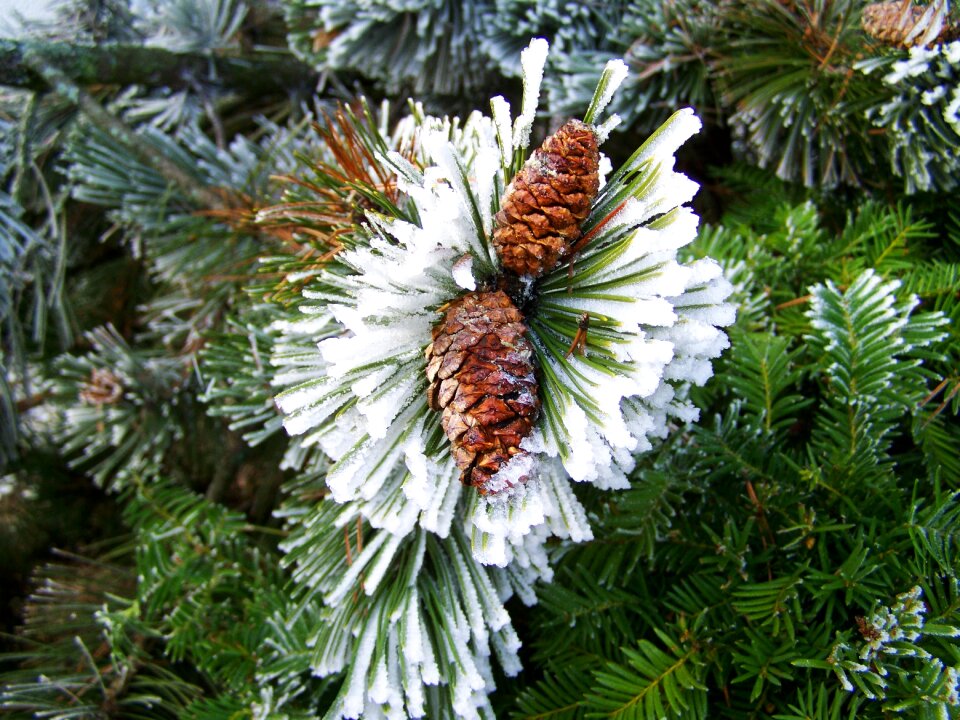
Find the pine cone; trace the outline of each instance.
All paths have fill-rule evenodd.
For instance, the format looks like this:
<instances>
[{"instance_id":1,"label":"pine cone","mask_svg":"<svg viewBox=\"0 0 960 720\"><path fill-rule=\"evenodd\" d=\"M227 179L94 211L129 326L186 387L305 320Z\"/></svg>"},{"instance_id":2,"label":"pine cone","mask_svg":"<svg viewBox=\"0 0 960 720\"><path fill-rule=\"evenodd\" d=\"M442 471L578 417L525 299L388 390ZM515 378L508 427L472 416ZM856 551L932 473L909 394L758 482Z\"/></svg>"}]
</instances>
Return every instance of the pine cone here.
<instances>
[{"instance_id":1,"label":"pine cone","mask_svg":"<svg viewBox=\"0 0 960 720\"><path fill-rule=\"evenodd\" d=\"M518 446L531 431L540 409L537 383L534 373L532 344L524 337L527 330L520 312L503 291L467 293L448 305L443 319L433 328L433 341L427 349L428 400L431 408L442 412L441 424L453 447L454 460L461 471L461 482L475 487L484 495L499 492L507 488L490 486L491 479L512 456L526 452Z\"/></svg>"},{"instance_id":2,"label":"pine cone","mask_svg":"<svg viewBox=\"0 0 960 720\"><path fill-rule=\"evenodd\" d=\"M92 405L100 405L113 404L119 402L123 395L124 389L121 379L108 368L94 368L91 373L90 378L82 384L78 395L84 403Z\"/></svg>"},{"instance_id":3,"label":"pine cone","mask_svg":"<svg viewBox=\"0 0 960 720\"><path fill-rule=\"evenodd\" d=\"M596 133L581 121L573 119L544 141L512 181L506 191L496 218L493 240L504 266L518 275L539 276L554 268L581 235L580 225L587 216L599 189L599 153Z\"/></svg>"},{"instance_id":4,"label":"pine cone","mask_svg":"<svg viewBox=\"0 0 960 720\"><path fill-rule=\"evenodd\" d=\"M925 32L920 32L908 42L907 38L921 20L927 7L914 6L909 2L905 3L901 0L870 3L863 8L861 22L865 33L875 39L889 46L899 48L908 48L918 44ZM945 23L938 35L931 43L934 45L949 41L956 35L956 30Z\"/></svg>"}]
</instances>

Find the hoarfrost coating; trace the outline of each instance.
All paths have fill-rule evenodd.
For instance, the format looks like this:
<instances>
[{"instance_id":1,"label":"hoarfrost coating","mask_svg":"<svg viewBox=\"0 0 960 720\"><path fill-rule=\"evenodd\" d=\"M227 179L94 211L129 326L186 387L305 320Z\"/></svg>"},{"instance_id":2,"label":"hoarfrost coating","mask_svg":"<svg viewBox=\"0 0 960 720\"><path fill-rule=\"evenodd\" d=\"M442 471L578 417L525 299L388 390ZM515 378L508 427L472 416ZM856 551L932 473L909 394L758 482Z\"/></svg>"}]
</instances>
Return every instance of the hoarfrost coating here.
<instances>
[{"instance_id":1,"label":"hoarfrost coating","mask_svg":"<svg viewBox=\"0 0 960 720\"><path fill-rule=\"evenodd\" d=\"M533 116L547 45L538 39L525 52L526 88L521 116L511 126L507 102L494 99L494 119L474 113L463 124L426 117L418 130L425 165L421 171L412 169L397 181L416 206L418 223L368 213L370 240L339 256L354 273L325 278L341 294L341 301L325 305L329 293L304 293L304 313L329 313L344 331L319 343L321 377L281 392L277 397L288 431L320 445L335 462L327 481L336 502L367 501L372 525L403 535L411 532L459 495L451 465L428 457L417 436L433 428L424 408L423 352L438 317L436 309L478 283L498 261L487 240L496 209L494 188L506 187L505 160L527 143L525 126ZM528 444L537 456L527 462L540 479L503 496L467 501L466 524L478 557L502 566L513 560L512 546L541 522L567 537L591 537L574 496L566 490L570 479L609 488L627 488L633 453L650 447L649 438L664 436L667 416L695 417L674 388L665 393L660 386L703 382L711 375L710 362L727 344L720 327L733 321L733 309L725 300L732 288L713 263L682 265L675 252L696 238L697 217L684 205L696 193L697 185L673 169L675 151L701 127L690 109L682 110L656 132L612 180L622 182L625 173L643 174L646 179L607 224L620 235L616 252L587 247L578 264L606 251L602 268L581 279L576 266L571 280L546 277L538 292L556 311L605 317L620 335L609 354L623 366L615 378L578 357L562 358L540 351L537 357L562 384L587 388L586 393L560 391L556 404L561 432L539 432ZM403 488L383 521L370 504L387 487ZM624 77L622 63L607 67L601 106ZM603 282L616 291L590 293L588 285ZM486 508L489 503L512 506L510 512Z\"/></svg>"},{"instance_id":2,"label":"hoarfrost coating","mask_svg":"<svg viewBox=\"0 0 960 720\"><path fill-rule=\"evenodd\" d=\"M492 118L474 112L464 121L417 115L415 164L391 149L376 158L393 173L412 210L394 217L369 211L348 247L335 257L336 271L321 271L302 294L303 322L279 322L275 382L286 429L306 448L318 447L332 463L324 472L325 497L314 511L287 516L290 531L282 549L296 556L294 577L318 595L353 639L325 638L318 628L317 647L327 644L313 671L322 676L351 667L332 716L422 717L430 713L429 698L441 686L460 717L490 717L487 695L493 688L492 656L507 674L519 672L519 642L503 604L512 594L535 603L534 582L553 579L544 542L552 536L579 543L593 538L589 520L574 491L574 482L609 490L629 488L636 456L668 433L672 420L691 421L699 414L687 397L688 386L705 382L728 339L720 328L734 321L730 284L714 261L681 262L676 252L696 239L698 218L687 206L698 186L674 169L675 151L701 128L691 109L678 111L618 170L609 173L584 226L592 236L570 268L564 264L517 291L531 309L525 318L541 377L540 394L550 404L517 455L494 475L489 496L463 490L436 414L428 408L425 352L443 307L468 291L489 286L502 272L490 238L499 202L528 146L547 50L546 41L535 40L522 57L526 84L520 116L513 120L508 102L498 97L491 102ZM312 525L330 517L337 528L366 527L363 545L344 564L341 538L324 539L337 559L336 572L321 569L304 544ZM436 585L416 582L423 564L446 562L443 617L424 617L421 607ZM615 121L596 117L624 76L622 63L611 63L588 114L597 128ZM402 608L389 608L384 597L405 572L416 599ZM564 355L584 312L591 320L583 354ZM362 618L349 614L350 594L367 608ZM428 623L443 623L442 633L427 633ZM411 136L409 119L396 135Z\"/></svg>"}]
</instances>

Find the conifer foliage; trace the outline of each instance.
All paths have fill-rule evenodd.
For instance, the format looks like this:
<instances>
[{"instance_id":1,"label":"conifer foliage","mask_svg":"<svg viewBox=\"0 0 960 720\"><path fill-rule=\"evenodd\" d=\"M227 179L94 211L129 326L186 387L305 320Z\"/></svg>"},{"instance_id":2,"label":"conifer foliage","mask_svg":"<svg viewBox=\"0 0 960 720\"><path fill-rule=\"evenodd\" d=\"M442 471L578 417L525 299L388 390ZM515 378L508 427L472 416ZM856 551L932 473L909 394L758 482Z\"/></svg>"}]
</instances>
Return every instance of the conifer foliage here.
<instances>
[{"instance_id":1,"label":"conifer foliage","mask_svg":"<svg viewBox=\"0 0 960 720\"><path fill-rule=\"evenodd\" d=\"M0 42L0 283L0 553L5 559L0 711L16 718L752 718L960 718L960 330L960 224L953 203L959 153L956 10L943 0L867 4L850 0L598 3L473 0L70 2L24 39ZM100 62L135 55L143 67Z\"/></svg>"}]
</instances>

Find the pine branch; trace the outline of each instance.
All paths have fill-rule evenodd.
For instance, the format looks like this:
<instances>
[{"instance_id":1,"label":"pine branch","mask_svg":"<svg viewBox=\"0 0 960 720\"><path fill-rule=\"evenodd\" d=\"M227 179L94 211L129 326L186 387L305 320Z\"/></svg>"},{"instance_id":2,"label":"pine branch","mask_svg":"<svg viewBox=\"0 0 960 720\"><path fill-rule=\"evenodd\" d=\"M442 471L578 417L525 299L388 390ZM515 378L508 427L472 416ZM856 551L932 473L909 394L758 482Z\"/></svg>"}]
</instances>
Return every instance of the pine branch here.
<instances>
[{"instance_id":1,"label":"pine branch","mask_svg":"<svg viewBox=\"0 0 960 720\"><path fill-rule=\"evenodd\" d=\"M0 709L60 720L121 716L133 718L181 718L183 709L199 695L199 688L170 671L166 663L151 655L156 634L141 620L132 594L135 578L130 569L107 560L96 561L72 556L69 562L47 564L34 575L36 589L26 602L26 622L18 638L22 649L0 659L19 665L0 674Z\"/></svg>"},{"instance_id":2,"label":"pine branch","mask_svg":"<svg viewBox=\"0 0 960 720\"><path fill-rule=\"evenodd\" d=\"M164 357L132 349L111 325L93 330L86 336L95 349L85 356L63 355L58 360L58 377L52 393L55 407L59 404L62 414L54 428L54 435L71 464L83 466L98 485L118 490L134 478L155 476L175 441L183 437L183 427L176 417L183 398L184 365L181 359Z\"/></svg>"},{"instance_id":3,"label":"pine branch","mask_svg":"<svg viewBox=\"0 0 960 720\"><path fill-rule=\"evenodd\" d=\"M286 7L290 46L298 56L315 67L329 71L358 73L383 84L388 92L395 95L406 93L421 97L425 95L462 96L494 79L481 47L485 35L484 24L492 10L490 0L471 0L464 2L395 3L387 0L305 2L301 0L292 0Z\"/></svg>"},{"instance_id":4,"label":"pine branch","mask_svg":"<svg viewBox=\"0 0 960 720\"><path fill-rule=\"evenodd\" d=\"M43 79L52 92L76 105L98 126L124 144L131 153L155 169L170 183L176 186L201 208L215 208L222 206L222 199L218 194L203 186L164 155L155 152L138 140L132 129L105 109L85 90L80 87L58 67L35 50L31 49L24 54L24 62Z\"/></svg>"},{"instance_id":5,"label":"pine branch","mask_svg":"<svg viewBox=\"0 0 960 720\"><path fill-rule=\"evenodd\" d=\"M211 406L207 414L231 418L230 430L245 430L243 438L253 448L282 429L282 422L270 391L270 378L267 367L275 338L267 331L261 330L255 322L261 318L251 317L244 327L237 322L228 321L227 326L231 332L211 333L206 336L207 342L200 353L201 368L206 382L206 389L199 399ZM263 318L271 316L265 312Z\"/></svg>"},{"instance_id":6,"label":"pine branch","mask_svg":"<svg viewBox=\"0 0 960 720\"><path fill-rule=\"evenodd\" d=\"M258 49L251 52L220 50L216 52L175 52L155 46L114 43L96 45L32 40L0 40L0 77L4 86L40 91L47 89L50 81L42 68L38 68L34 56L42 57L50 65L62 69L64 76L79 86L134 85L156 88L190 89L194 79L212 81L218 86L252 96L268 94L285 94L297 87L308 87L315 81L317 74L284 49Z\"/></svg>"},{"instance_id":7,"label":"pine branch","mask_svg":"<svg viewBox=\"0 0 960 720\"><path fill-rule=\"evenodd\" d=\"M857 185L875 182L878 158L886 154L884 138L871 134L862 109L882 103L890 94L878 79L856 72L854 65L863 52L864 38L859 26L858 4L848 0L806 3L759 0L748 3L732 3L723 7L723 39L717 43L713 76L722 87L722 96L732 114L731 122L743 128L761 166L775 170L779 178L801 181L807 187L821 186L832 187L839 182Z\"/></svg>"},{"instance_id":8,"label":"pine branch","mask_svg":"<svg viewBox=\"0 0 960 720\"><path fill-rule=\"evenodd\" d=\"M679 107L693 106L701 117L711 120L720 114L708 63L708 54L720 31L721 12L713 4L688 0L667 3L606 2L590 5L558 27L551 27L564 12L556 3L512 3L506 6L513 12L498 11L494 21L507 32L516 33L521 28L529 28L528 33L563 38L564 53L552 60L552 65L559 71L546 77L545 87L552 112L558 115L577 115L587 106L595 81L595 68L610 57L622 56L631 71L611 108L624 120L617 130L650 132Z\"/></svg>"}]
</instances>

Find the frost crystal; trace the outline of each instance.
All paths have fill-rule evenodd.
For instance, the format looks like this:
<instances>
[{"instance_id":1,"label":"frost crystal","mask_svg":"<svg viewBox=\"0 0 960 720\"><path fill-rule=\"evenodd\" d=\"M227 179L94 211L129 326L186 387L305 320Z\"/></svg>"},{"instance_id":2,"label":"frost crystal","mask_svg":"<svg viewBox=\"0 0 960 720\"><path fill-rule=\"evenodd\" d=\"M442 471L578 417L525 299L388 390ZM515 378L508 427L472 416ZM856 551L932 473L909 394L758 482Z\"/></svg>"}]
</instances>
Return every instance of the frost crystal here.
<instances>
[{"instance_id":1,"label":"frost crystal","mask_svg":"<svg viewBox=\"0 0 960 720\"><path fill-rule=\"evenodd\" d=\"M922 589L918 586L897 596L896 601L892 607L881 606L867 618L857 617L858 632L861 638L858 649L842 639L833 646L828 661L844 689L852 693L859 689L868 699L889 700L888 690L905 681L913 686L920 677L939 678L941 682L931 683L927 678L928 689L923 696L923 702L938 705L943 717L947 716L945 705L956 707L960 701L957 667L945 666L944 662L921 644L926 635L952 637L960 636L960 629L946 624L927 625L925 615L927 609L922 598Z\"/></svg>"},{"instance_id":2,"label":"frost crystal","mask_svg":"<svg viewBox=\"0 0 960 720\"><path fill-rule=\"evenodd\" d=\"M548 46L546 40L539 38L532 41L528 47L521 53L521 63L524 82L524 90L521 113L514 123L513 134L513 146L525 149L529 144L530 134L538 104L544 67L547 58Z\"/></svg>"},{"instance_id":3,"label":"frost crystal","mask_svg":"<svg viewBox=\"0 0 960 720\"><path fill-rule=\"evenodd\" d=\"M427 714L430 694L422 686L442 684L459 716L489 716L486 694L492 687L491 655L509 675L519 671L517 638L502 602L512 594L534 603L533 582L552 579L544 543L552 535L578 543L593 538L589 522L572 483L590 483L602 489L628 488L636 456L667 434L670 421L697 418L686 391L711 376L711 362L728 344L721 327L734 321L734 307L725 301L732 289L713 260L681 264L676 251L696 239L698 218L684 205L695 195L697 184L674 171L674 153L701 125L690 109L675 113L621 169L609 173L584 227L590 238L570 268L565 264L517 290L521 303L533 308L525 318L538 365L545 413L517 456L495 474L490 495L462 488L436 413L428 409L425 350L444 307L470 290L494 287L502 272L490 239L493 220L517 156L528 145L547 51L546 41L534 40L522 56L526 84L521 115L511 124L509 105L501 97L492 100L492 119L475 112L464 121L419 116L414 147L418 148L416 167L395 153L384 156L412 210L391 216L368 212L364 227L306 292L300 308L316 327L334 327L315 340L297 324L276 328L285 335L275 356L277 397L289 433L299 435L302 448L318 447L332 463L324 476L328 498L316 514L335 512L349 544L353 525L368 533L337 573L318 574L300 539L314 518L298 516L285 548L337 618L360 583L370 605L364 623L354 625L355 651L340 703L331 716L394 715L402 705L413 718ZM442 555L456 571L448 577L461 595L444 596L444 633L428 634L421 607L434 585L416 583L421 565ZM387 611L378 588L394 579L409 562L414 602ZM610 65L590 112L599 115L624 75L623 63ZM345 647L318 655L316 673L325 675L345 668ZM590 318L583 354L567 354L584 313ZM605 135L614 121L591 118ZM403 663L391 660L394 645L402 645ZM370 628L391 628L392 640Z\"/></svg>"},{"instance_id":4,"label":"frost crystal","mask_svg":"<svg viewBox=\"0 0 960 720\"><path fill-rule=\"evenodd\" d=\"M592 110L596 115L604 111L612 99L616 91L628 75L628 69L626 63L621 59L609 61L605 68L601 78L597 96L594 100Z\"/></svg>"}]
</instances>

